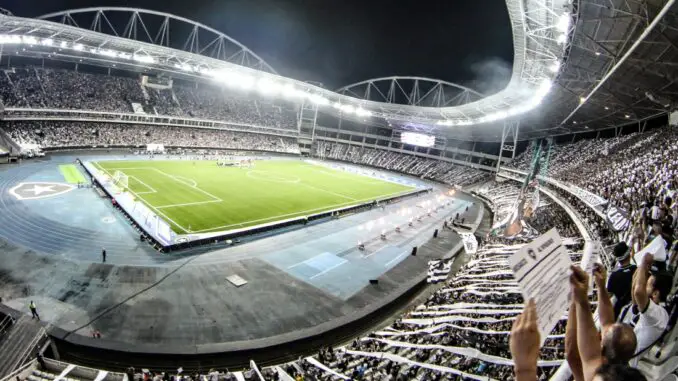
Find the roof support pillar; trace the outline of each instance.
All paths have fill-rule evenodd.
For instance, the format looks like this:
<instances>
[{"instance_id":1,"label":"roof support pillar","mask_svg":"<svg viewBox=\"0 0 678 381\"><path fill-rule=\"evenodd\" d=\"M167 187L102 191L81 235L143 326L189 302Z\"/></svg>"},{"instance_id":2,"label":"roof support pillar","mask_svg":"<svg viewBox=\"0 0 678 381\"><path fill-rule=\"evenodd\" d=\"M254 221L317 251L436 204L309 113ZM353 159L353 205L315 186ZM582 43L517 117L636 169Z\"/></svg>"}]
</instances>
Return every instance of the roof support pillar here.
<instances>
[{"instance_id":1,"label":"roof support pillar","mask_svg":"<svg viewBox=\"0 0 678 381\"><path fill-rule=\"evenodd\" d=\"M501 164L506 152L510 154L511 159L515 158L516 149L517 143L517 139L519 130L520 122L518 121L505 121L503 125L502 133L501 138L500 150L497 161L496 172L500 171Z\"/></svg>"}]
</instances>

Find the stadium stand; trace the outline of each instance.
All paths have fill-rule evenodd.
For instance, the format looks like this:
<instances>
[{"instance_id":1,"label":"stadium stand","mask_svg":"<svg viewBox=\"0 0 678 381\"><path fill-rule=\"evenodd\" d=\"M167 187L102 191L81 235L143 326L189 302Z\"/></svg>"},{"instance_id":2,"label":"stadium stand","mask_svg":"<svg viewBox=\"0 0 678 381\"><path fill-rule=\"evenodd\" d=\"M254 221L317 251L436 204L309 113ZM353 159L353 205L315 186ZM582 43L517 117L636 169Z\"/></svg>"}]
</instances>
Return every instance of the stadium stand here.
<instances>
[{"instance_id":1,"label":"stadium stand","mask_svg":"<svg viewBox=\"0 0 678 381\"><path fill-rule=\"evenodd\" d=\"M452 185L464 186L479 183L490 176L485 172L443 161L424 158L390 151L358 146L351 146L346 144L327 142L319 140L314 147L314 153L317 157L348 162L382 168L415 176L425 179L429 179Z\"/></svg>"},{"instance_id":2,"label":"stadium stand","mask_svg":"<svg viewBox=\"0 0 678 381\"><path fill-rule=\"evenodd\" d=\"M459 380L507 380L513 378L511 357L508 347L509 332L515 316L523 309L523 301L511 272L506 265L506 258L522 247L522 242L506 242L500 238L490 238L453 279L442 286L423 303L397 320L391 325L355 341L344 348L325 348L314 358L307 358L299 364L305 376L311 375L315 379L328 380L333 379L376 380ZM564 357L565 316L542 347L538 379L548 379L562 362ZM530 221L540 233L555 227L562 230L564 237L577 239L581 238L568 215L559 206L544 201L537 210L546 217ZM478 190L495 204L495 220L509 212L511 207L509 200L514 200L520 188L510 183L499 184L491 183ZM569 251L572 261L578 263L581 259L580 246L576 244ZM291 371L301 372L290 366Z\"/></svg>"},{"instance_id":3,"label":"stadium stand","mask_svg":"<svg viewBox=\"0 0 678 381\"><path fill-rule=\"evenodd\" d=\"M575 143L556 146L550 157L549 177L577 185L607 199L615 205L625 207L634 216L655 205L664 201L665 197L671 197L674 201L678 182L676 175L678 171L678 158L676 154L678 147L678 128L666 126L642 133L634 133L615 138L582 140ZM532 148L528 148L511 166L521 170L527 170L531 161ZM675 220L676 207L675 202L673 206L667 205L672 211Z\"/></svg>"},{"instance_id":4,"label":"stadium stand","mask_svg":"<svg viewBox=\"0 0 678 381\"><path fill-rule=\"evenodd\" d=\"M33 121L31 122L13 122L4 124L4 130L12 139L23 145L37 145L43 148L129 147L140 147L149 144L163 144L168 147L180 147L213 148L239 150L251 150L297 154L300 150L295 139L285 137L212 129L163 126L99 123L43 121Z\"/></svg>"},{"instance_id":5,"label":"stadium stand","mask_svg":"<svg viewBox=\"0 0 678 381\"><path fill-rule=\"evenodd\" d=\"M489 236L466 265L450 280L443 284L424 302L388 326L359 339L342 348L325 348L314 356L281 366L262 369L261 373L264 380L294 379L317 380L437 380L480 379L507 380L513 377L509 338L511 325L524 306L520 292L506 264L506 258L516 252L525 242ZM554 147L546 174L554 179L579 186L628 210L633 223L627 231L614 234L602 216L575 196L553 185L541 185L571 207L593 238L608 248L623 238L636 249L641 248L653 222L660 221L665 239L675 254L675 241L678 218L677 188L678 184L678 128L664 127L640 133L634 133L607 139L587 139ZM287 108L261 100L239 98L209 86L177 84L171 89L146 88L133 78L38 68L5 69L0 78L0 96L7 107L55 108L135 113L132 103L141 104L144 113L220 120L235 124L288 129L296 129L296 117ZM184 148L247 150L299 154L299 146L295 138L216 129L108 123L44 121L10 121L2 124L3 131L15 142L51 149L106 147L139 147L152 143ZM515 201L521 190L517 183L490 181L489 174L475 169L441 161L391 151L315 139L313 156L381 168L452 185L467 186L481 184L476 192L491 202L495 221L501 221L513 211ZM574 263L581 262L582 237L572 219L559 205L544 197L534 215L525 220L541 234L554 227L571 242L568 253ZM126 378L137 380L259 380L253 368L238 372L212 370L204 374L185 375L131 370ZM564 339L566 316L564 316L540 352L539 380L549 379L564 360ZM22 378L34 381L59 379L74 380L102 380L95 375L58 377L70 365L53 365L46 367L35 363ZM525 171L532 165L533 142L510 166ZM675 255L670 255L671 264L675 265ZM112 375L108 379L123 380Z\"/></svg>"},{"instance_id":6,"label":"stadium stand","mask_svg":"<svg viewBox=\"0 0 678 381\"><path fill-rule=\"evenodd\" d=\"M5 107L87 110L177 116L223 121L236 124L250 125L281 129L297 129L296 111L291 104L285 103L275 104L266 99L259 99L251 95L238 97L222 89L203 84L178 83L168 89L159 89L143 86L138 79L122 76L95 74L33 67L4 69L0 77L0 96ZM135 110L133 104L142 105L142 110Z\"/></svg>"}]
</instances>

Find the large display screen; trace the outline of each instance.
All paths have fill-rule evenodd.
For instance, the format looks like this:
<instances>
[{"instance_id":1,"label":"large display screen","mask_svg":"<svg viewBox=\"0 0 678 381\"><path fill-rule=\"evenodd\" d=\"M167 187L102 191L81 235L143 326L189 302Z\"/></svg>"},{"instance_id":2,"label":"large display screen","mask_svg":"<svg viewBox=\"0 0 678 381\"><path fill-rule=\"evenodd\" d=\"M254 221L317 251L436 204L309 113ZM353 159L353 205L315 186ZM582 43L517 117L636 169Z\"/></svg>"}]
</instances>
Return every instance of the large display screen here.
<instances>
[{"instance_id":1,"label":"large display screen","mask_svg":"<svg viewBox=\"0 0 678 381\"><path fill-rule=\"evenodd\" d=\"M402 143L414 145L424 147L433 147L435 144L435 136L411 132L401 132L401 141Z\"/></svg>"}]
</instances>

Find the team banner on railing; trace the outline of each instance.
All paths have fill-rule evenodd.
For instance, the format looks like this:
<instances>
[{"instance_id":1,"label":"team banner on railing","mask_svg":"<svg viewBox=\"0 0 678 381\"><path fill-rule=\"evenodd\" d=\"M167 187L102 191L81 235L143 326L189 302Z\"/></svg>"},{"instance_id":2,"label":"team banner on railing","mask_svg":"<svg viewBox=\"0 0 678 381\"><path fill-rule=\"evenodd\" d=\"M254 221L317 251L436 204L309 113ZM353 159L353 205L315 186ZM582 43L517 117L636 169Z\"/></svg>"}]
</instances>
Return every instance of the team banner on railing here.
<instances>
[{"instance_id":1,"label":"team banner on railing","mask_svg":"<svg viewBox=\"0 0 678 381\"><path fill-rule=\"evenodd\" d=\"M605 205L608 201L601 197L586 190L576 186L569 184L568 187L570 189L571 193L588 203L594 207L602 205Z\"/></svg>"},{"instance_id":2,"label":"team banner on railing","mask_svg":"<svg viewBox=\"0 0 678 381\"><path fill-rule=\"evenodd\" d=\"M605 216L607 223L611 226L613 230L617 231L617 232L626 230L629 227L630 223L628 211L622 208L611 205L605 212Z\"/></svg>"}]
</instances>

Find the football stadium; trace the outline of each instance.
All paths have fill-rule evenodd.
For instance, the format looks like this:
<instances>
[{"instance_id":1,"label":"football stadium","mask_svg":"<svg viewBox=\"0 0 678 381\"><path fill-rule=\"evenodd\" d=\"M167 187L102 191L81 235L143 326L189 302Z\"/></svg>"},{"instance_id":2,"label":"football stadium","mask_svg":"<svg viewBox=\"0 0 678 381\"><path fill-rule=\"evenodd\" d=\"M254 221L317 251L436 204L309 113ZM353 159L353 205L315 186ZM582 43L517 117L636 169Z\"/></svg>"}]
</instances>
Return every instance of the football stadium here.
<instances>
[{"instance_id":1,"label":"football stadium","mask_svg":"<svg viewBox=\"0 0 678 381\"><path fill-rule=\"evenodd\" d=\"M678 6L675 0L488 0L484 2L442 2L433 9L414 1L385 5L371 2L234 2L154 3L139 1L83 8L77 1L42 2L24 1L0 13L0 381L285 381L318 380L423 381L462 380L577 381L678 380L678 200Z\"/></svg>"}]
</instances>

